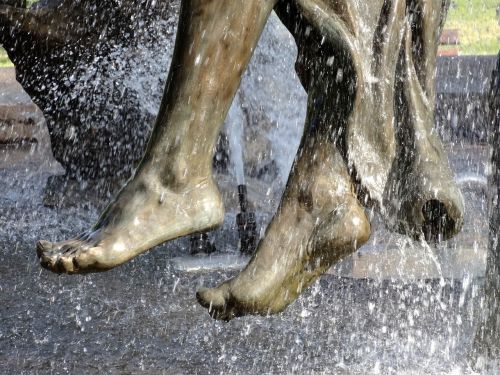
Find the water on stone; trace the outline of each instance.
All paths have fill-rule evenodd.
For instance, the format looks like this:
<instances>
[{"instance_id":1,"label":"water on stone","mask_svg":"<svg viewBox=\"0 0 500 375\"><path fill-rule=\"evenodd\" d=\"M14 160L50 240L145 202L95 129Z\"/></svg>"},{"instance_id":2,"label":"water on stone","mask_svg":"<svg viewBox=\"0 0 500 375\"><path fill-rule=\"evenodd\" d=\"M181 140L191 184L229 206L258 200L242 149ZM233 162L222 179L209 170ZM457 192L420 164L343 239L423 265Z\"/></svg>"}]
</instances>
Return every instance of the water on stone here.
<instances>
[{"instance_id":1,"label":"water on stone","mask_svg":"<svg viewBox=\"0 0 500 375\"><path fill-rule=\"evenodd\" d=\"M225 373L244 374L264 373L401 374L473 374L464 362L473 338L474 319L481 303L480 278L465 275L456 278L410 279L391 277L374 280L328 274L320 279L283 313L269 317L247 317L235 319L228 323L214 321L196 301L195 292L201 285L214 285L234 275L234 271L221 271L190 273L178 272L169 260L188 253L189 241L184 239L157 248L123 266L104 273L81 276L56 275L40 269L34 249L35 241L42 235L50 240L76 234L93 223L99 213L92 206L69 207L56 210L43 207L41 197L46 178L54 172L42 164L17 162L18 168L0 168L0 352L0 373L109 374L138 373L165 374ZM230 248L238 248L231 219L213 236Z\"/></svg>"},{"instance_id":2,"label":"water on stone","mask_svg":"<svg viewBox=\"0 0 500 375\"><path fill-rule=\"evenodd\" d=\"M0 374L40 373L67 374L220 374L285 373L292 374L474 374L465 361L474 336L474 325L481 307L481 285L487 234L485 202L479 187L484 170L470 170L471 165L484 166L487 155L483 149L453 148L458 151L452 157L453 168L461 176L468 206L465 230L436 255L440 267L422 261L422 251L410 244L408 249L399 249L400 239L393 236L385 243L386 232L376 232L368 245L323 276L283 313L268 317L251 316L235 319L228 323L214 321L196 301L195 292L200 286L213 286L235 275L236 271L216 270L201 272L181 272L171 260L189 253L189 239L181 239L156 248L125 265L104 273L81 276L56 275L41 269L35 251L35 242L42 237L49 240L67 238L86 229L97 219L98 211L92 204L50 210L42 205L43 191L47 177L62 170L30 150L0 150ZM220 251L234 254L238 245L234 214L230 212L222 229L210 234ZM269 197L263 188L260 196L273 200L261 202L257 210L261 231L270 218L279 196L279 185ZM272 133L274 147L279 151L288 145L290 137L282 136L283 128ZM404 264L387 262L383 270L381 259L396 259L391 251L399 254ZM291 159L278 161L279 167L286 170ZM302 122L293 111L282 111L291 115L298 124ZM297 126L286 130L298 139ZM421 254L414 258L409 255L412 250ZM256 82L261 75L253 74ZM296 102L287 100L289 106Z\"/></svg>"}]
</instances>

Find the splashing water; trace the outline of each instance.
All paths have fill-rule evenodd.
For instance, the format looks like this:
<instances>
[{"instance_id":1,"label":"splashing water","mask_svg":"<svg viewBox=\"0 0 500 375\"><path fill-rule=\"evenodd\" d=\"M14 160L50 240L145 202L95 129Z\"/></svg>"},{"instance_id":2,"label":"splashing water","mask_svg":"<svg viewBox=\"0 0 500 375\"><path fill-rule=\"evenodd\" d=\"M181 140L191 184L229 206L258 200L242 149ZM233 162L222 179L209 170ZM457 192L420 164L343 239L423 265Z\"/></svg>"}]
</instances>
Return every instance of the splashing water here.
<instances>
[{"instance_id":1,"label":"splashing water","mask_svg":"<svg viewBox=\"0 0 500 375\"><path fill-rule=\"evenodd\" d=\"M385 235L374 235L371 244L348 260L355 272L365 258L397 257L403 261L394 265L395 271L374 267L374 280L344 272L322 278L284 313L271 317L247 317L224 324L214 321L196 304L193 293L201 285L214 285L234 274L230 271L196 274L178 273L168 259L185 253L187 246L184 240L174 241L108 273L77 277L58 276L40 271L32 246L42 233L50 239L60 238L88 228L97 217L96 210L71 208L54 211L41 206L40 200L47 171L29 171L22 168L0 171L0 261L0 373L36 372L79 373L204 373L258 373L419 374L476 374L463 362L474 333L474 321L483 302L480 290L480 273L469 272L479 241L484 241L484 198L472 190L485 185L485 178L472 169L483 161L471 160L474 150L460 150L468 157L454 169L464 172L457 181L466 188L467 217L464 233L453 240L446 250L468 267L458 279L456 270L441 269L442 261L426 243L420 246L393 236L396 252L384 245ZM252 114L262 107L272 125L268 135L281 180L285 181L297 147L305 113L305 95L293 72L294 44L274 15L268 25L242 84L245 100L238 93L228 115L226 130L237 184L245 184L245 127L249 125L245 106L251 106ZM149 45L139 45L132 64L138 68L131 73L128 69L117 69L105 84L120 81L127 89L136 93L142 107L152 118L157 112L170 57L169 53L160 54ZM237 247L231 217L215 235L218 248ZM438 271L427 279L403 278L410 267L428 270L431 265ZM412 263L411 254L419 251L431 261L422 265L419 257ZM115 58L130 52L126 46L116 46ZM79 77L82 85L92 81L90 74ZM168 51L172 43L164 39L161 48ZM473 239L475 253L467 248ZM102 82L94 91L103 90Z\"/></svg>"}]
</instances>

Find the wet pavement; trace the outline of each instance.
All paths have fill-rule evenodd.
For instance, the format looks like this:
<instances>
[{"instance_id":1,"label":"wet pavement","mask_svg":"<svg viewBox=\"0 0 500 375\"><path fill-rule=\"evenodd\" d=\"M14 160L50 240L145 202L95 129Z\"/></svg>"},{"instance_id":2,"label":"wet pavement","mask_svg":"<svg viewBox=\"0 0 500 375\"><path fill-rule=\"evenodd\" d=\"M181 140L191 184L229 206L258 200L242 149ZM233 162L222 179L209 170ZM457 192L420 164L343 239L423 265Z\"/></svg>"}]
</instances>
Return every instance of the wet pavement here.
<instances>
[{"instance_id":1,"label":"wet pavement","mask_svg":"<svg viewBox=\"0 0 500 375\"><path fill-rule=\"evenodd\" d=\"M466 363L482 301L481 287L487 226L483 181L487 155L484 147L453 147L452 166L461 178L467 205L466 227L460 236L440 249L431 251L380 230L375 233L370 244L325 275L283 313L275 316L238 318L228 323L214 321L196 302L195 291L201 286L212 286L234 275L235 271L183 272L176 269L171 261L175 257L185 257L189 251L189 239L180 239L158 247L123 266L105 273L78 276L56 275L39 268L34 246L38 239L56 240L69 237L86 229L97 219L98 211L92 203L51 209L42 205L43 190L48 177L63 172L46 153L42 145L31 144L16 148L5 144L0 149L0 374L298 374L473 374ZM274 186L271 194L258 182L248 188L257 206L259 225L263 229L276 205L280 187ZM210 235L220 250L234 254L238 246L233 213L230 209L224 227ZM232 207L229 183L222 181L228 206ZM499 373L497 368L482 373Z\"/></svg>"},{"instance_id":2,"label":"wet pavement","mask_svg":"<svg viewBox=\"0 0 500 375\"><path fill-rule=\"evenodd\" d=\"M65 238L86 229L97 218L98 212L91 206L51 209L43 206L41 198L46 179L57 170L48 160L37 158L35 151L8 168L5 163L0 171L0 344L0 373L111 374L220 374L288 373L365 374L450 374L473 373L463 364L474 334L473 326L481 303L480 280L467 273L455 279L382 278L378 280L326 275L283 313L273 317L245 317L226 323L214 321L196 302L195 290L202 285L213 285L235 274L226 271L188 273L179 272L172 265L170 258L187 255L189 240L183 239L159 247L123 266L105 273L82 276L59 276L40 269L35 253L35 241L41 238L52 240ZM232 216L228 215L226 226L211 237L225 244L225 251L237 249L237 238L231 231Z\"/></svg>"}]
</instances>

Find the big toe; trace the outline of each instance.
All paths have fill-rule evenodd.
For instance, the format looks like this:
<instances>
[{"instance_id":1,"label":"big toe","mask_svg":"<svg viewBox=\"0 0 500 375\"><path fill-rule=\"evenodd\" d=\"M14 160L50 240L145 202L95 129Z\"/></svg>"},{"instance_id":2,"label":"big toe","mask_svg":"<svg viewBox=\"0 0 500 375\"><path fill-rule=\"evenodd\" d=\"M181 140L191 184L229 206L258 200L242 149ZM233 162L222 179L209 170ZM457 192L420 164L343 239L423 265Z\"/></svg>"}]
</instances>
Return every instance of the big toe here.
<instances>
[{"instance_id":1,"label":"big toe","mask_svg":"<svg viewBox=\"0 0 500 375\"><path fill-rule=\"evenodd\" d=\"M234 305L234 301L230 296L229 288L228 284L223 284L216 288L202 288L198 290L196 296L200 304L207 309L211 317L217 320L229 321L239 315L236 310Z\"/></svg>"},{"instance_id":2,"label":"big toe","mask_svg":"<svg viewBox=\"0 0 500 375\"><path fill-rule=\"evenodd\" d=\"M38 258L42 258L43 255L47 252L51 251L53 247L52 243L48 241L41 240L37 242L36 249Z\"/></svg>"},{"instance_id":3,"label":"big toe","mask_svg":"<svg viewBox=\"0 0 500 375\"><path fill-rule=\"evenodd\" d=\"M203 307L211 309L215 309L219 310L224 308L226 304L226 300L223 291L219 288L201 288L197 291L196 296L198 301Z\"/></svg>"}]
</instances>

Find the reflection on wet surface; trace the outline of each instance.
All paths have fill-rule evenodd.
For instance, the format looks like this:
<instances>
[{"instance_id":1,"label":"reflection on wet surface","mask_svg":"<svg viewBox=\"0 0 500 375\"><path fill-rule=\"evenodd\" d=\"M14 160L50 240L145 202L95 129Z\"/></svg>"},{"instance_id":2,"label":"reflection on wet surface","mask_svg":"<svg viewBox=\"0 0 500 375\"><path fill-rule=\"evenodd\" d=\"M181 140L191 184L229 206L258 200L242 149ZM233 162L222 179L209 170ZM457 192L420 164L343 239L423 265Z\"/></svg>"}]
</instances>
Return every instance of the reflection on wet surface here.
<instances>
[{"instance_id":1,"label":"reflection on wet surface","mask_svg":"<svg viewBox=\"0 0 500 375\"><path fill-rule=\"evenodd\" d=\"M91 204L50 209L42 205L43 190L48 176L62 172L51 158L32 145L19 148L4 145L0 149L0 373L109 374L203 374L210 373L253 374L257 373L398 374L473 374L465 362L474 334L474 323L481 308L482 297L480 288L487 234L486 203L483 183L487 152L483 147L453 147L451 161L464 193L467 207L464 232L435 252L378 229L369 244L324 276L282 314L270 317L244 317L226 323L214 321L196 301L195 292L199 286L212 286L234 275L235 271L183 272L177 270L171 259L189 254L189 239L181 239L159 247L123 266L105 273L82 276L59 276L40 269L35 252L35 241L41 238L53 240L69 237L86 229L97 219L98 210ZM261 232L278 202L280 187L272 186L273 193L269 194L267 186L249 181L249 191L255 204ZM211 234L219 251L234 252L238 245L234 212L229 211L223 228ZM221 181L229 207L238 203L227 191L236 189Z\"/></svg>"},{"instance_id":2,"label":"reflection on wet surface","mask_svg":"<svg viewBox=\"0 0 500 375\"><path fill-rule=\"evenodd\" d=\"M88 227L97 217L97 210L91 207L48 209L41 204L42 189L51 171L25 163L24 167L3 169L0 173L0 373L163 373L167 374L194 373L261 373L414 374L469 373L463 366L473 335L473 322L480 305L479 281L466 273L456 279L374 281L326 275L282 314L271 317L245 317L226 323L213 321L195 300L195 290L202 285L214 285L234 274L229 272L183 273L175 270L169 259L188 254L190 241L184 239L159 247L123 266L105 273L82 276L59 276L40 269L34 249L35 241L41 237L51 240L70 236ZM228 232L231 225L226 223L225 228L213 235L229 249L237 247L237 236Z\"/></svg>"}]
</instances>

